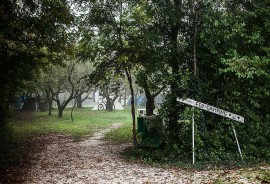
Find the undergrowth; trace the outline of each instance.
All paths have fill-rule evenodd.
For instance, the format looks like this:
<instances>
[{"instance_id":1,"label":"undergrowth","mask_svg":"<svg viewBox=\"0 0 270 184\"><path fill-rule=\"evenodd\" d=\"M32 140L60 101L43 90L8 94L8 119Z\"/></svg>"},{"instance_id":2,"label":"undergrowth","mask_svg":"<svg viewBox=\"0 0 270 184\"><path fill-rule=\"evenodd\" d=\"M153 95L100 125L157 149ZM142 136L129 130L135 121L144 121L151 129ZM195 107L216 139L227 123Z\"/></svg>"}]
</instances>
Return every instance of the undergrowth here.
<instances>
[{"instance_id":1,"label":"undergrowth","mask_svg":"<svg viewBox=\"0 0 270 184\"><path fill-rule=\"evenodd\" d=\"M180 152L177 154L167 148L140 147L129 147L123 151L122 154L128 161L135 162L142 162L153 166L160 167L178 168L190 170L220 170L245 168L254 167L258 167L262 165L269 165L270 161L266 159L264 160L257 160L246 158L243 160L239 159L236 155L231 155L231 159L217 160L196 160L194 165L192 162L192 154L189 158L181 156L184 155Z\"/></svg>"}]
</instances>

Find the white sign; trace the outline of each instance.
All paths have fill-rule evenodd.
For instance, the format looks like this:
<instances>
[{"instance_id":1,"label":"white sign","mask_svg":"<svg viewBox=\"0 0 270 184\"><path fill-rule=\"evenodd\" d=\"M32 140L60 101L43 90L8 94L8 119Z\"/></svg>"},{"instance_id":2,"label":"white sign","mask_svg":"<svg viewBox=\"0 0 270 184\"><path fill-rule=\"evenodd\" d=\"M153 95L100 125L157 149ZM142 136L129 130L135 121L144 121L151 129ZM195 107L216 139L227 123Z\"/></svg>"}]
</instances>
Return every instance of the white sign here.
<instances>
[{"instance_id":1,"label":"white sign","mask_svg":"<svg viewBox=\"0 0 270 184\"><path fill-rule=\"evenodd\" d=\"M211 106L207 104L202 103L191 99L177 99L179 102L192 106L196 107L200 109L206 110L207 111L224 117L240 122L244 123L244 117L241 116L224 110L217 108L213 106Z\"/></svg>"}]
</instances>

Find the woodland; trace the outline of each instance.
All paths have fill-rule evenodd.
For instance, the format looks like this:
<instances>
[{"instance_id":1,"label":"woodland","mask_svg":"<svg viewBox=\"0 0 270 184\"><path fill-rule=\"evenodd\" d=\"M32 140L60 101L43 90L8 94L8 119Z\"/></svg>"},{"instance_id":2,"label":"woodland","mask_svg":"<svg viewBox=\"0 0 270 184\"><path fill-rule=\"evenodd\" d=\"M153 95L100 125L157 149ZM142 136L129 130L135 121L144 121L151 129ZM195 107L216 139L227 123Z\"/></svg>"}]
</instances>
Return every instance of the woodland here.
<instances>
[{"instance_id":1,"label":"woodland","mask_svg":"<svg viewBox=\"0 0 270 184\"><path fill-rule=\"evenodd\" d=\"M270 153L270 6L269 0L112 0L38 0L2 0L0 7L0 121L1 137L5 137L16 108L14 104L22 95L35 96L38 100L39 105L50 117L54 111L53 103L57 104L55 110L59 119L66 118L63 114L70 102L75 100L79 108L92 91L100 90L107 99L107 111L113 111L113 105L116 98L127 92L130 96L130 130L132 134L131 142L137 148L136 121L136 96L138 92L146 97L146 115L151 117L157 110L154 98L160 95L164 98L162 106L158 110L159 116L165 123L164 130L160 135L163 141L162 145L158 148L147 147L145 151L129 150L129 155L142 155L158 162L171 162L175 159L185 161L191 158L191 125L189 120L192 114L192 108L178 102L179 98L190 98L245 117L244 124L195 108L195 119L196 157L198 161L241 163L231 126L235 126L245 162L250 163L269 163ZM66 93L65 101L59 99L59 93ZM113 94L115 98L109 96Z\"/></svg>"}]
</instances>

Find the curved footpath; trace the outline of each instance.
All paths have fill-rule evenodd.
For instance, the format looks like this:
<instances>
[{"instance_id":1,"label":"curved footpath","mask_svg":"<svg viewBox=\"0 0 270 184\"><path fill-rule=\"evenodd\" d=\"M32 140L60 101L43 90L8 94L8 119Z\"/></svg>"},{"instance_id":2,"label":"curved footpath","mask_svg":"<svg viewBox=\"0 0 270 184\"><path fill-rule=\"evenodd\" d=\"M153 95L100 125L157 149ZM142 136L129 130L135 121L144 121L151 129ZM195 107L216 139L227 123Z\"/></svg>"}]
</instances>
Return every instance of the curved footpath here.
<instances>
[{"instance_id":1,"label":"curved footpath","mask_svg":"<svg viewBox=\"0 0 270 184\"><path fill-rule=\"evenodd\" d=\"M254 183L239 175L232 176L226 171L188 171L177 169L168 169L152 167L144 164L132 163L127 162L118 154L125 148L131 145L117 145L108 143L101 140L105 133L115 128L117 128L122 125L115 123L110 127L95 133L92 137L80 142L74 142L70 139L66 138L60 138L60 141L54 141L48 145L44 151L33 155L31 162L32 168L28 168L29 172L26 176L27 177L25 183L78 183L137 183L203 183L211 183L221 177L226 179L228 182L237 181L241 183Z\"/></svg>"}]
</instances>

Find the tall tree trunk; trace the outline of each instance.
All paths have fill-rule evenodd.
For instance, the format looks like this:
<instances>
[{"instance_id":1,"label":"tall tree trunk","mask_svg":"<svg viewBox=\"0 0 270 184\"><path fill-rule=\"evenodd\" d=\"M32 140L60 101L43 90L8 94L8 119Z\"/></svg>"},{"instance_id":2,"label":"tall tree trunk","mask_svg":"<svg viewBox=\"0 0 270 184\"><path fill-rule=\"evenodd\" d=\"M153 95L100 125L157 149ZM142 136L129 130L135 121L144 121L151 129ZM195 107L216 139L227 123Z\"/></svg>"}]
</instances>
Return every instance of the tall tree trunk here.
<instances>
[{"instance_id":1,"label":"tall tree trunk","mask_svg":"<svg viewBox=\"0 0 270 184\"><path fill-rule=\"evenodd\" d=\"M193 64L194 76L197 76L197 41L198 25L198 16L199 6L198 1L194 8L194 13L193 20L194 28L193 43Z\"/></svg>"},{"instance_id":2,"label":"tall tree trunk","mask_svg":"<svg viewBox=\"0 0 270 184\"><path fill-rule=\"evenodd\" d=\"M172 47L173 53L170 61L170 65L172 69L172 74L173 76L170 82L170 84L171 92L169 102L170 100L170 105L168 113L168 124L167 129L169 140L173 142L178 140L179 130L178 123L178 119L179 113L178 108L176 108L177 101L177 97L181 94L178 94L179 92L177 83L180 81L179 74L179 70L180 70L177 51L178 51L178 45L177 43L178 33L180 29L180 25L176 24L171 26L170 35L170 46ZM175 5L179 7L179 1L175 0Z\"/></svg>"},{"instance_id":3,"label":"tall tree trunk","mask_svg":"<svg viewBox=\"0 0 270 184\"><path fill-rule=\"evenodd\" d=\"M134 91L133 87L131 74L130 67L124 61L123 66L123 67L125 71L126 75L128 79L130 89L131 93L131 111L132 115L133 133L133 142L135 147L137 146L136 131L136 125L135 112L134 95ZM120 44L121 52L123 49L123 41L121 36L122 24L122 6L123 4L121 2L120 17L120 28L118 33L118 37Z\"/></svg>"},{"instance_id":4,"label":"tall tree trunk","mask_svg":"<svg viewBox=\"0 0 270 184\"><path fill-rule=\"evenodd\" d=\"M137 146L136 131L136 127L135 112L134 96L134 91L132 83L132 80L130 72L127 67L128 66L124 66L125 72L128 79L130 89L131 93L131 109L132 117L133 131L132 129L133 133L133 142L135 147Z\"/></svg>"},{"instance_id":5,"label":"tall tree trunk","mask_svg":"<svg viewBox=\"0 0 270 184\"><path fill-rule=\"evenodd\" d=\"M177 85L173 84L171 84L171 92L169 102L170 105L168 113L168 125L167 127L169 139L172 141L177 141L178 139L178 117L179 113L177 107L176 109L177 99Z\"/></svg>"},{"instance_id":6,"label":"tall tree trunk","mask_svg":"<svg viewBox=\"0 0 270 184\"><path fill-rule=\"evenodd\" d=\"M137 93L135 93L134 96L134 103L135 107L138 107L137 98Z\"/></svg>"},{"instance_id":7,"label":"tall tree trunk","mask_svg":"<svg viewBox=\"0 0 270 184\"><path fill-rule=\"evenodd\" d=\"M71 114L71 119L73 123L74 121L73 116L73 112L76 105L76 100L72 108L71 112L70 116Z\"/></svg>"}]
</instances>

